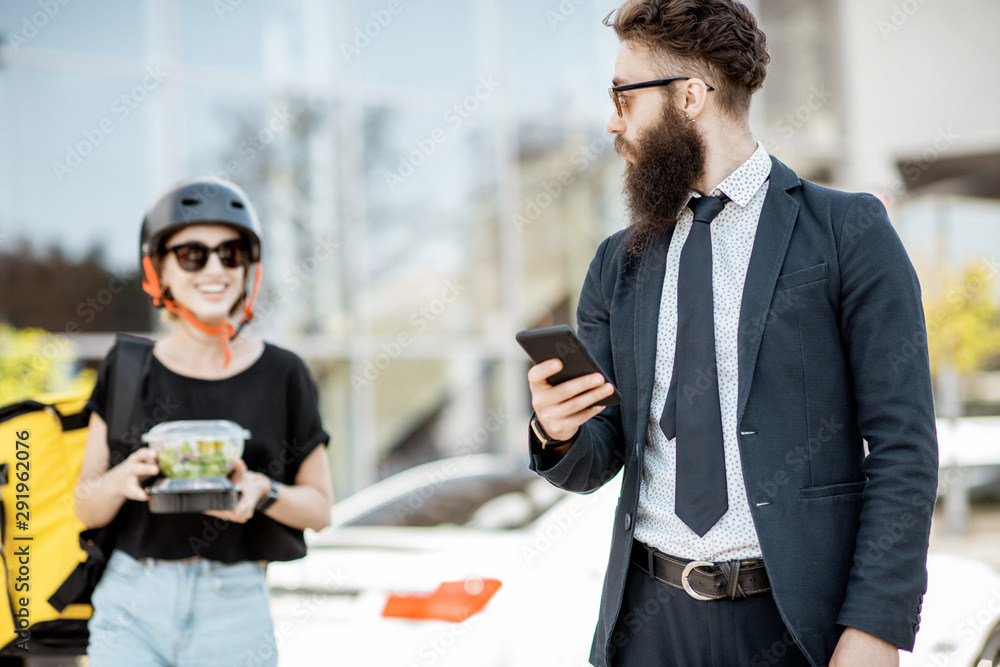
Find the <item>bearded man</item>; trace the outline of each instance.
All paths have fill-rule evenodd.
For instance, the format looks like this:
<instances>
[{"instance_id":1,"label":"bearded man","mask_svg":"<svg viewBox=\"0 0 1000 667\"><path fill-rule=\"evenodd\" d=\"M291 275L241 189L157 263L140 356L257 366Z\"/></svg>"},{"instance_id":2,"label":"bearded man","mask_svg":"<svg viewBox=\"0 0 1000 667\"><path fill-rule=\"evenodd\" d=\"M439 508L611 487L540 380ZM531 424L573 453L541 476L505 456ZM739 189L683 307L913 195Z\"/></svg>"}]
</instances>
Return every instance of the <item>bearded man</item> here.
<instances>
[{"instance_id":1,"label":"bearded man","mask_svg":"<svg viewBox=\"0 0 1000 667\"><path fill-rule=\"evenodd\" d=\"M611 380L594 374L553 386L546 380L561 368L558 359L536 365L527 373L534 410L530 431L531 467L559 488L592 493L625 468L591 661L597 666L898 665L898 649L912 650L926 578L926 554L937 481L937 447L924 319L916 274L880 202L872 195L842 193L802 180L754 139L749 125L750 97L763 85L769 59L765 39L749 9L734 0L631 0L606 19L622 42L610 91L615 108L606 126L626 164L623 189L631 224L600 244L583 286L577 314L579 335ZM614 407L597 405L615 385L623 401Z\"/></svg>"}]
</instances>

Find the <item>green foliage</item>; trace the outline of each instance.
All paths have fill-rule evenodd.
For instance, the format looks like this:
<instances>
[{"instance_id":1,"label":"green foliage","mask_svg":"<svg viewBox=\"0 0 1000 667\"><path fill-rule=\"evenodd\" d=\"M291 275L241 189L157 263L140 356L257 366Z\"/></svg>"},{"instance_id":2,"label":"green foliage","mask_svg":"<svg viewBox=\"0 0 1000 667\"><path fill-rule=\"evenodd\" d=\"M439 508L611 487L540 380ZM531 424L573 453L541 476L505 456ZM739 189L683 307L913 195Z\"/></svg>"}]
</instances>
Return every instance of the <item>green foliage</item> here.
<instances>
[{"instance_id":1,"label":"green foliage","mask_svg":"<svg viewBox=\"0 0 1000 667\"><path fill-rule=\"evenodd\" d=\"M78 370L75 346L67 336L51 334L41 329L20 329L0 323L0 405L24 399L37 394L89 392L96 382L96 373L91 369Z\"/></svg>"},{"instance_id":2,"label":"green foliage","mask_svg":"<svg viewBox=\"0 0 1000 667\"><path fill-rule=\"evenodd\" d=\"M996 300L995 279L998 267L990 262L982 262L965 267L958 276L953 272L939 272L932 290L925 289L924 306L927 323L928 343L932 371L936 374L943 365L951 365L962 375L981 369L986 362L1000 354L1000 312Z\"/></svg>"}]
</instances>

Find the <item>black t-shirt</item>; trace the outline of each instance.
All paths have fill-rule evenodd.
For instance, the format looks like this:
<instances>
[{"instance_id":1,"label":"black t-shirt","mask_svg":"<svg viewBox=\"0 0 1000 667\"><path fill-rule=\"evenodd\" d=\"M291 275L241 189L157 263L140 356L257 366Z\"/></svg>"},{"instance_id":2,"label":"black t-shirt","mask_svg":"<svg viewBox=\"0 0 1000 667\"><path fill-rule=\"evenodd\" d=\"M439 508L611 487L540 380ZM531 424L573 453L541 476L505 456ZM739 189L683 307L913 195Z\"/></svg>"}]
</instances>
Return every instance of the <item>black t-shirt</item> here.
<instances>
[{"instance_id":1,"label":"black t-shirt","mask_svg":"<svg viewBox=\"0 0 1000 667\"><path fill-rule=\"evenodd\" d=\"M329 441L319 415L316 388L303 361L292 352L266 343L261 356L253 365L232 377L216 380L190 378L171 371L153 357L137 403L139 413L131 418L132 430L120 438L109 438L109 467L115 466L144 445L139 437L160 422L180 420L229 419L250 431L251 436L245 443L243 458L249 470L260 472L284 484L293 484L302 461L314 448ZM198 556L229 563L245 560L281 561L298 559L306 554L303 532L256 512L244 525L204 514L152 514L147 502L126 500L119 514L123 526L115 545L135 558L177 559ZM97 384L87 406L108 423L108 391L113 389L117 346L110 351L100 366Z\"/></svg>"}]
</instances>

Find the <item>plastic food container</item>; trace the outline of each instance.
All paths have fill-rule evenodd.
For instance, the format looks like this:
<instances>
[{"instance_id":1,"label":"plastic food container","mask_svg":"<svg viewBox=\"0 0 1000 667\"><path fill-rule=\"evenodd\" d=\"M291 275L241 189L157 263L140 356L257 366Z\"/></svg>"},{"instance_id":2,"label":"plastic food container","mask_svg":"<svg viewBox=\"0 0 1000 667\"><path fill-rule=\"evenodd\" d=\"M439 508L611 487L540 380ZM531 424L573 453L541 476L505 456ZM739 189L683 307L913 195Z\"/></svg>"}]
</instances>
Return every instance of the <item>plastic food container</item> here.
<instances>
[{"instance_id":1,"label":"plastic food container","mask_svg":"<svg viewBox=\"0 0 1000 667\"><path fill-rule=\"evenodd\" d=\"M217 509L222 510L235 508L240 490L225 477L234 469L236 460L242 457L245 440L251 436L250 432L230 420L188 420L160 423L141 437L156 452L160 469L165 478L157 481L150 489L149 510L154 513L183 513Z\"/></svg>"},{"instance_id":2,"label":"plastic food container","mask_svg":"<svg viewBox=\"0 0 1000 667\"><path fill-rule=\"evenodd\" d=\"M242 457L245 441L251 433L230 420L189 420L160 423L141 437L157 452L161 472L168 478L187 478L224 477L234 469L235 461Z\"/></svg>"}]
</instances>

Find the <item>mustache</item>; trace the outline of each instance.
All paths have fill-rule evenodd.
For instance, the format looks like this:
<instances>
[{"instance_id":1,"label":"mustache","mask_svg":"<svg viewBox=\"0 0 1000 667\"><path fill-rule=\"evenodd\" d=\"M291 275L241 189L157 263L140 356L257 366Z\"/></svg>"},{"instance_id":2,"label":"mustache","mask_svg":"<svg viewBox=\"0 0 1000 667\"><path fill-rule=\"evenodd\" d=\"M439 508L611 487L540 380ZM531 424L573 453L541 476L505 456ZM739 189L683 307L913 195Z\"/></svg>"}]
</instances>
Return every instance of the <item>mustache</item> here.
<instances>
[{"instance_id":1,"label":"mustache","mask_svg":"<svg viewBox=\"0 0 1000 667\"><path fill-rule=\"evenodd\" d=\"M622 157L624 152L632 147L627 142L622 135L616 135L614 142L614 148L619 157Z\"/></svg>"}]
</instances>

